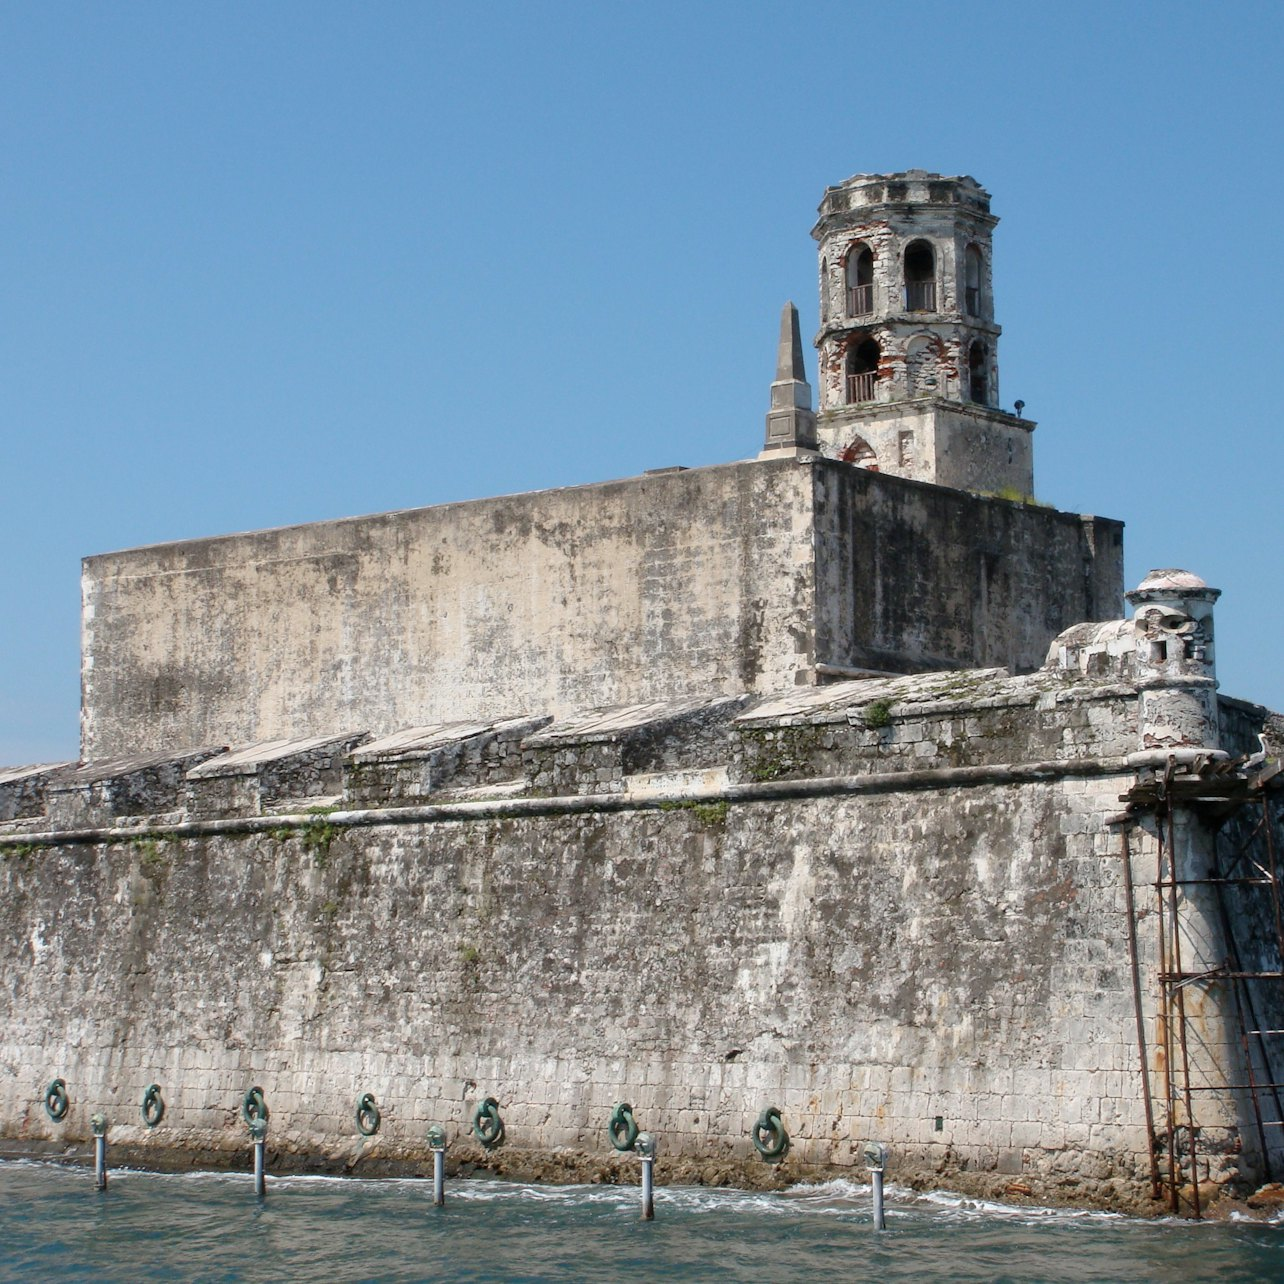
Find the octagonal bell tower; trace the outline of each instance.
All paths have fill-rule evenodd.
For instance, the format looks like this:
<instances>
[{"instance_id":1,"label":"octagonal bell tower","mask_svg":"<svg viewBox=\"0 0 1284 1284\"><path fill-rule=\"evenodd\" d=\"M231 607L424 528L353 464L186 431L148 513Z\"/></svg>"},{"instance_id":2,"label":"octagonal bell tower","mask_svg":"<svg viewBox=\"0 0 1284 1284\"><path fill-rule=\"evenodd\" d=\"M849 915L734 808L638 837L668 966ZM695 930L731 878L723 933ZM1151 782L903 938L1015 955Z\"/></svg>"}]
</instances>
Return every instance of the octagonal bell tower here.
<instances>
[{"instance_id":1,"label":"octagonal bell tower","mask_svg":"<svg viewBox=\"0 0 1284 1284\"><path fill-rule=\"evenodd\" d=\"M896 475L972 491L1029 495L1033 492L1032 422L999 407L998 327L991 284L992 231L998 220L990 211L990 196L971 176L951 177L914 170L888 175L857 175L826 191L812 236L819 242L820 292L818 448L826 455Z\"/></svg>"}]
</instances>

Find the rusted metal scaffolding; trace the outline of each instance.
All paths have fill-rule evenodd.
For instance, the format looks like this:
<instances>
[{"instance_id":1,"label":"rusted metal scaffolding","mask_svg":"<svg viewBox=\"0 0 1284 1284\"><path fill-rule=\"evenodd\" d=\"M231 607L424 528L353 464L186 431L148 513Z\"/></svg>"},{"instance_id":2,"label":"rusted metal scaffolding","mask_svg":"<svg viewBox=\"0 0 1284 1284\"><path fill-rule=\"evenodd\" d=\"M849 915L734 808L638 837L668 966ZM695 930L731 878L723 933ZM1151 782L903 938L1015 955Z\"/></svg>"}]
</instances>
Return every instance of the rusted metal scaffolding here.
<instances>
[{"instance_id":1,"label":"rusted metal scaffolding","mask_svg":"<svg viewBox=\"0 0 1284 1284\"><path fill-rule=\"evenodd\" d=\"M1199 1133L1194 1110L1195 1093L1208 1092L1236 1095L1250 1109L1265 1180L1275 1177L1267 1131L1284 1125L1284 963L1284 897L1278 864L1284 780L1279 761L1229 762L1210 758L1182 770L1171 759L1165 768L1145 771L1122 799L1132 820L1151 817L1158 856L1153 892L1157 938L1156 1065L1148 1056L1129 827L1123 828L1121 857L1152 1195L1180 1212L1182 1179L1189 1181L1192 1215L1200 1218ZM1192 1036L1187 1000L1189 987L1221 984L1229 996L1222 1015L1237 1044L1242 1075L1225 1074L1219 1082L1193 1082L1190 1051ZM1196 890L1203 889L1202 906L1219 928L1224 957L1197 970L1183 956L1183 917ZM1182 810L1216 834L1207 871L1185 868L1176 840L1176 815Z\"/></svg>"}]
</instances>

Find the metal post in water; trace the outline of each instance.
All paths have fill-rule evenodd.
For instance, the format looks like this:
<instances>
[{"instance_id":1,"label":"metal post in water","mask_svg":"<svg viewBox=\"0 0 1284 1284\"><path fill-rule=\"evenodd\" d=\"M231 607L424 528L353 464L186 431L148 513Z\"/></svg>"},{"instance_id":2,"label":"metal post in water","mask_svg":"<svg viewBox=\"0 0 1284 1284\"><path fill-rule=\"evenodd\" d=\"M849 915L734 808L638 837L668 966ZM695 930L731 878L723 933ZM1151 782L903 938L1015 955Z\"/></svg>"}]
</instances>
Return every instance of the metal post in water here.
<instances>
[{"instance_id":1,"label":"metal post in water","mask_svg":"<svg viewBox=\"0 0 1284 1284\"><path fill-rule=\"evenodd\" d=\"M875 1230L881 1231L885 1229L883 1179L887 1153L887 1147L881 1143L869 1142L864 1146L864 1157L870 1171L873 1203L873 1225Z\"/></svg>"},{"instance_id":2,"label":"metal post in water","mask_svg":"<svg viewBox=\"0 0 1284 1284\"><path fill-rule=\"evenodd\" d=\"M444 1157L447 1144L445 1130L436 1124L428 1128L427 1139L433 1155L433 1202L436 1207L444 1206Z\"/></svg>"},{"instance_id":3,"label":"metal post in water","mask_svg":"<svg viewBox=\"0 0 1284 1284\"><path fill-rule=\"evenodd\" d=\"M254 1183L256 1196L261 1198L266 1196L265 1161L265 1147L267 1127L267 1121L261 1117L251 1120L249 1125L254 1147Z\"/></svg>"},{"instance_id":4,"label":"metal post in water","mask_svg":"<svg viewBox=\"0 0 1284 1284\"><path fill-rule=\"evenodd\" d=\"M641 1158L642 1220L654 1220L653 1179L653 1171L657 1146L657 1140L654 1135L648 1132L638 1133L634 1148Z\"/></svg>"},{"instance_id":5,"label":"metal post in water","mask_svg":"<svg viewBox=\"0 0 1284 1284\"><path fill-rule=\"evenodd\" d=\"M95 1152L94 1164L96 1188L101 1191L107 1189L106 1144L107 1120L103 1114L97 1113L91 1117L91 1126L94 1138Z\"/></svg>"}]
</instances>

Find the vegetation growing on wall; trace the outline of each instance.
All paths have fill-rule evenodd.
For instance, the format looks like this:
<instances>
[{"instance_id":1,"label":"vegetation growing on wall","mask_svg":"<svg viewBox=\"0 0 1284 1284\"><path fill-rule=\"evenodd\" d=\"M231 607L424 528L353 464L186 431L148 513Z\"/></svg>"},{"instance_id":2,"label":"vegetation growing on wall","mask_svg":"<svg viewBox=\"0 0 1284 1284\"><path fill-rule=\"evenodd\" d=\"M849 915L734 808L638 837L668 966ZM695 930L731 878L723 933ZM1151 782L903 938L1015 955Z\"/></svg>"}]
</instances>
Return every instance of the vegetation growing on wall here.
<instances>
[{"instance_id":1,"label":"vegetation growing on wall","mask_svg":"<svg viewBox=\"0 0 1284 1284\"><path fill-rule=\"evenodd\" d=\"M777 729L749 728L741 732L746 751L745 772L752 781L765 782L800 774L809 768L819 733L815 726L783 727Z\"/></svg>"},{"instance_id":2,"label":"vegetation growing on wall","mask_svg":"<svg viewBox=\"0 0 1284 1284\"><path fill-rule=\"evenodd\" d=\"M660 804L660 811L689 811L699 823L707 827L716 827L724 825L729 811L729 803L725 800L706 803L692 801L666 802Z\"/></svg>"},{"instance_id":3,"label":"vegetation growing on wall","mask_svg":"<svg viewBox=\"0 0 1284 1284\"><path fill-rule=\"evenodd\" d=\"M876 700L864 707L864 722L866 727L873 730L883 729L891 724L890 710L893 704L889 699Z\"/></svg>"},{"instance_id":4,"label":"vegetation growing on wall","mask_svg":"<svg viewBox=\"0 0 1284 1284\"><path fill-rule=\"evenodd\" d=\"M314 807L307 810L308 819L302 826L281 825L268 830L269 836L278 841L285 842L297 836L301 840L304 850L311 854L317 867L323 869L328 865L330 845L341 832L340 827L329 822L326 818L339 808L332 806Z\"/></svg>"}]
</instances>

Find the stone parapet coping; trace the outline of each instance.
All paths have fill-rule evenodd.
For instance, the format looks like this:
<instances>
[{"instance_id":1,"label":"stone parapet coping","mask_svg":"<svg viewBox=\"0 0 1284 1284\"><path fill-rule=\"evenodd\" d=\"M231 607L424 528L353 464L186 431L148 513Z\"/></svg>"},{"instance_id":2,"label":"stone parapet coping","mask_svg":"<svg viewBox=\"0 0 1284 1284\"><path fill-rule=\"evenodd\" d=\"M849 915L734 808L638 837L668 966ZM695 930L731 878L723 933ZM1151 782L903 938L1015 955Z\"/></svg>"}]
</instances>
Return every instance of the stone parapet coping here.
<instances>
[{"instance_id":1,"label":"stone parapet coping","mask_svg":"<svg viewBox=\"0 0 1284 1284\"><path fill-rule=\"evenodd\" d=\"M331 811L324 816L325 823L338 829L607 812L667 810L689 804L765 802L844 795L872 794L1002 784L1022 784L1060 779L1128 775L1133 769L1127 756L969 766L733 784L714 788L693 788L631 794L498 798L411 806ZM179 823L37 831L0 836L0 848L98 844L134 840L148 836L195 837L210 835L268 833L286 827L303 828L317 823L317 813L303 813L189 821Z\"/></svg>"}]
</instances>

